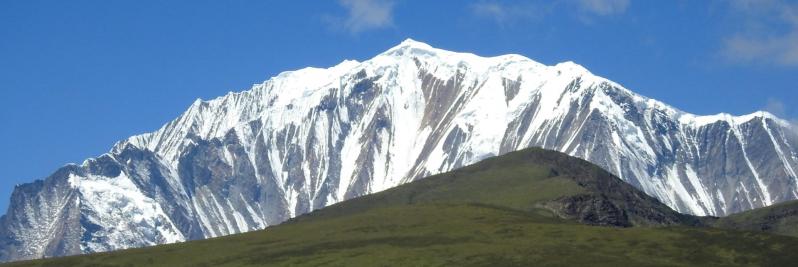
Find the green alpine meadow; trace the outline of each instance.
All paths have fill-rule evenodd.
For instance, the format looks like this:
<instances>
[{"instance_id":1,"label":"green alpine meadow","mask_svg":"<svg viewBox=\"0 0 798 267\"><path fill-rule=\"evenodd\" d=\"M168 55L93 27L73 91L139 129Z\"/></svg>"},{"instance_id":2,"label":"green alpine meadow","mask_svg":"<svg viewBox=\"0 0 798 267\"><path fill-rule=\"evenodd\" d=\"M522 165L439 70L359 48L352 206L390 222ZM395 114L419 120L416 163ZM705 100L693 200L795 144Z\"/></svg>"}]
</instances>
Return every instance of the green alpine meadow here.
<instances>
[{"instance_id":1,"label":"green alpine meadow","mask_svg":"<svg viewBox=\"0 0 798 267\"><path fill-rule=\"evenodd\" d=\"M263 230L211 239L86 255L10 263L1 266L320 266L790 266L798 260L793 250L798 247L795 228L796 203L788 203L738 214L721 219L680 214L589 162L554 151L532 148L486 159L464 168L429 177L384 191L335 204Z\"/></svg>"}]
</instances>

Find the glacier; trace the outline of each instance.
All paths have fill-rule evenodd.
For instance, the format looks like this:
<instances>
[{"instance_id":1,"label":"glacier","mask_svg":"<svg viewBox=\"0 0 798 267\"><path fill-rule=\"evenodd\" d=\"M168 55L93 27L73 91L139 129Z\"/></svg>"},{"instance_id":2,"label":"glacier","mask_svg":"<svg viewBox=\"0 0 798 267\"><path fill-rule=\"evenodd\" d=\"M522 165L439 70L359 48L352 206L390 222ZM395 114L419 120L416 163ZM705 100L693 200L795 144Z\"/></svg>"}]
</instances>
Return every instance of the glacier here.
<instances>
[{"instance_id":1,"label":"glacier","mask_svg":"<svg viewBox=\"0 0 798 267\"><path fill-rule=\"evenodd\" d=\"M261 229L329 205L474 163L482 159L531 146L552 149L591 161L683 214L721 216L798 198L798 136L790 123L764 111L736 117L728 114L697 116L635 93L570 61L548 66L517 54L487 57L438 49L410 39L364 62L348 60L329 68L308 68L284 72L243 92L234 92L209 101L196 100L183 114L154 132L134 136L115 144L109 153L61 168L45 179L15 187L8 212L0 220L0 260L7 261L98 252L215 237Z\"/></svg>"}]
</instances>

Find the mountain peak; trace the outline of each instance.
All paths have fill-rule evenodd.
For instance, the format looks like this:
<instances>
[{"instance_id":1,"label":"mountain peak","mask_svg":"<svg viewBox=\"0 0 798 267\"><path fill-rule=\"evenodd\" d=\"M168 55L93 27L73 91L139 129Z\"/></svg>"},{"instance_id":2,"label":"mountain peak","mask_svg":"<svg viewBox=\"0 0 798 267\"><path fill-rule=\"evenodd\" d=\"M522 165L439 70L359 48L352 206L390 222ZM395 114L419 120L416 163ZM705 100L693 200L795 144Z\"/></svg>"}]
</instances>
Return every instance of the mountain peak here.
<instances>
[{"instance_id":1,"label":"mountain peak","mask_svg":"<svg viewBox=\"0 0 798 267\"><path fill-rule=\"evenodd\" d=\"M421 42L408 38L403 41L397 45L389 49L381 55L403 56L408 54L429 55L435 55L439 52L444 50L437 49L423 42Z\"/></svg>"},{"instance_id":2,"label":"mountain peak","mask_svg":"<svg viewBox=\"0 0 798 267\"><path fill-rule=\"evenodd\" d=\"M426 48L433 48L428 44L423 42L417 41L413 39L409 38L408 38L404 40L397 46L400 47L407 47Z\"/></svg>"}]
</instances>

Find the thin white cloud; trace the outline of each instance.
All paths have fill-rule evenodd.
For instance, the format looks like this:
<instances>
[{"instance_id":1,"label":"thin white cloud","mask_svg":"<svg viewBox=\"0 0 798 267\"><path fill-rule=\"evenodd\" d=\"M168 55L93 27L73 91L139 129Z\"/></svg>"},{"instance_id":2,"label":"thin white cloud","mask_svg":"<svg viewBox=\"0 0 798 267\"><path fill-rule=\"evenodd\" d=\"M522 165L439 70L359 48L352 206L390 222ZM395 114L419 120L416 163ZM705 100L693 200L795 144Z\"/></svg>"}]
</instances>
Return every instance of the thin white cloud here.
<instances>
[{"instance_id":1,"label":"thin white cloud","mask_svg":"<svg viewBox=\"0 0 798 267\"><path fill-rule=\"evenodd\" d=\"M786 108L785 104L781 101L775 98L769 98L764 108L763 109L775 115L784 117L786 113Z\"/></svg>"},{"instance_id":2,"label":"thin white cloud","mask_svg":"<svg viewBox=\"0 0 798 267\"><path fill-rule=\"evenodd\" d=\"M604 16L615 15L625 13L630 4L629 0L577 0L577 4L582 11L590 13L594 15Z\"/></svg>"},{"instance_id":3,"label":"thin white cloud","mask_svg":"<svg viewBox=\"0 0 798 267\"><path fill-rule=\"evenodd\" d=\"M724 40L724 54L729 60L740 62L753 62L776 63L781 65L792 66L798 65L798 32L794 31L786 35L770 36L756 36L756 34L750 34L740 33Z\"/></svg>"},{"instance_id":4,"label":"thin white cloud","mask_svg":"<svg viewBox=\"0 0 798 267\"><path fill-rule=\"evenodd\" d=\"M742 29L723 39L722 55L730 61L740 63L758 63L773 64L785 66L798 66L798 3L789 3L783 0L735 0L730 3L732 15L742 22Z\"/></svg>"},{"instance_id":5,"label":"thin white cloud","mask_svg":"<svg viewBox=\"0 0 798 267\"><path fill-rule=\"evenodd\" d=\"M503 5L499 3L493 2L477 2L479 3L474 3L470 5L470 7L474 14L480 16L495 19L499 21L505 20L509 14L507 8Z\"/></svg>"},{"instance_id":6,"label":"thin white cloud","mask_svg":"<svg viewBox=\"0 0 798 267\"><path fill-rule=\"evenodd\" d=\"M364 31L385 28L393 26L393 14L395 3L391 0L339 0L338 2L347 12L346 16L342 17L330 17L324 18L335 27L343 29L353 34L356 34Z\"/></svg>"},{"instance_id":7,"label":"thin white cloud","mask_svg":"<svg viewBox=\"0 0 798 267\"><path fill-rule=\"evenodd\" d=\"M521 20L537 19L556 14L569 14L574 16L587 23L592 23L592 17L599 16L606 16L619 15L625 13L630 4L629 0L564 0L548 2L524 1L508 1L484 0L469 5L471 11L475 16L490 19L500 24ZM555 9L562 9L561 12L555 12Z\"/></svg>"},{"instance_id":8,"label":"thin white cloud","mask_svg":"<svg viewBox=\"0 0 798 267\"><path fill-rule=\"evenodd\" d=\"M505 24L520 19L533 19L543 17L547 11L545 6L536 6L531 3L521 4L509 4L492 1L482 1L474 3L469 6L473 14L477 16L493 20L500 24Z\"/></svg>"},{"instance_id":9,"label":"thin white cloud","mask_svg":"<svg viewBox=\"0 0 798 267\"><path fill-rule=\"evenodd\" d=\"M784 102L779 99L773 98L769 98L766 103L766 104L762 109L790 122L792 130L795 130L796 134L798 134L798 118L790 117L788 113L788 106Z\"/></svg>"}]
</instances>

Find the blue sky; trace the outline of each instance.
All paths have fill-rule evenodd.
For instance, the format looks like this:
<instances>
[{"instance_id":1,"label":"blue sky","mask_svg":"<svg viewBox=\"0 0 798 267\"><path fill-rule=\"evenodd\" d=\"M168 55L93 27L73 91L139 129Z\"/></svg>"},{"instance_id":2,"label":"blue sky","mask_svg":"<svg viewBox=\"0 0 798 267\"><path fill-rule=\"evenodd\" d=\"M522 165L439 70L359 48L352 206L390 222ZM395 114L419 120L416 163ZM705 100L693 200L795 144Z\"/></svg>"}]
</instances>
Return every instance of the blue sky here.
<instances>
[{"instance_id":1,"label":"blue sky","mask_svg":"<svg viewBox=\"0 0 798 267\"><path fill-rule=\"evenodd\" d=\"M409 37L443 49L472 52L480 55L521 54L549 65L570 59L641 94L663 101L683 110L699 114L726 112L740 115L764 108L787 118L798 118L798 19L798 3L781 0L632 1L621 0L498 1L412 1L392 0L286 1L64 1L9 0L0 2L0 148L0 207L5 207L14 185L47 176L62 165L108 152L113 143L130 135L155 130L187 108L197 98L209 99L233 91L241 91L282 71L310 66L327 67L346 59L366 60Z\"/></svg>"}]
</instances>

